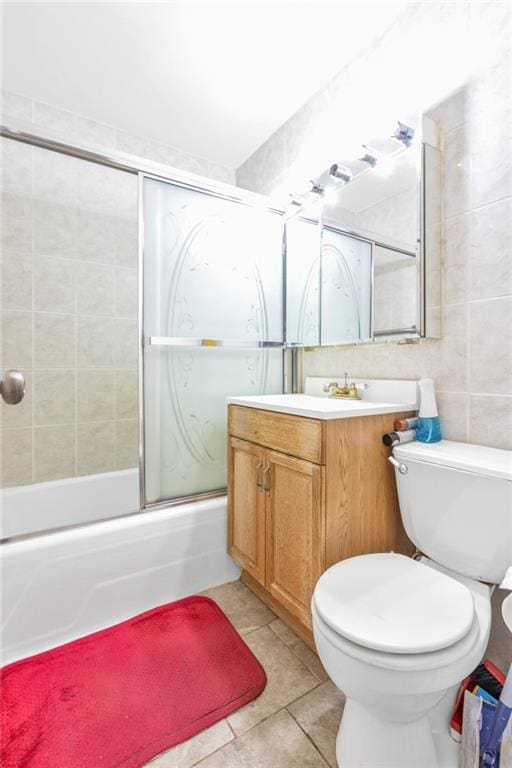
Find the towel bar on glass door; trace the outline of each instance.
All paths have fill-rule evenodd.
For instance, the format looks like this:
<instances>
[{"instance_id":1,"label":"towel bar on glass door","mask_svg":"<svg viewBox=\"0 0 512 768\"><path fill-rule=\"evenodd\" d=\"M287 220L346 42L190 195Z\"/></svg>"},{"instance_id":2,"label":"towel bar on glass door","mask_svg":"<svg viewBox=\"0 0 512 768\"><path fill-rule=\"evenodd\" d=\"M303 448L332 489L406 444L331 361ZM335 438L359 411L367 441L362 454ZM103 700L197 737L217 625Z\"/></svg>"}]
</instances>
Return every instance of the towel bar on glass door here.
<instances>
[{"instance_id":1,"label":"towel bar on glass door","mask_svg":"<svg viewBox=\"0 0 512 768\"><path fill-rule=\"evenodd\" d=\"M280 341L241 340L235 339L221 339L199 338L175 337L150 336L145 339L145 345L150 346L183 347L220 347L243 348L285 348L285 344Z\"/></svg>"}]
</instances>

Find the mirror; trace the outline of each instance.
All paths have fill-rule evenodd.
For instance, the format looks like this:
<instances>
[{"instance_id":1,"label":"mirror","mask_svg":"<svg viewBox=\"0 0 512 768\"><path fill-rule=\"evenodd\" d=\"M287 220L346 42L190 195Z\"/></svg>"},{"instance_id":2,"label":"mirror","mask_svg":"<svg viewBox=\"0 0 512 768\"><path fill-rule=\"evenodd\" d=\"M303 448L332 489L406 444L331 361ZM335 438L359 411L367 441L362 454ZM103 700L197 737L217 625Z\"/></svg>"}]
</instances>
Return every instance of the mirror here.
<instances>
[{"instance_id":1,"label":"mirror","mask_svg":"<svg viewBox=\"0 0 512 768\"><path fill-rule=\"evenodd\" d=\"M294 196L292 206L286 215L285 240L287 259L287 337L292 345L307 346L356 344L440 335L441 171L440 153L436 146L436 125L424 116L418 130L401 122L392 136L369 141L356 159L342 158L310 183L312 188L304 194Z\"/></svg>"}]
</instances>

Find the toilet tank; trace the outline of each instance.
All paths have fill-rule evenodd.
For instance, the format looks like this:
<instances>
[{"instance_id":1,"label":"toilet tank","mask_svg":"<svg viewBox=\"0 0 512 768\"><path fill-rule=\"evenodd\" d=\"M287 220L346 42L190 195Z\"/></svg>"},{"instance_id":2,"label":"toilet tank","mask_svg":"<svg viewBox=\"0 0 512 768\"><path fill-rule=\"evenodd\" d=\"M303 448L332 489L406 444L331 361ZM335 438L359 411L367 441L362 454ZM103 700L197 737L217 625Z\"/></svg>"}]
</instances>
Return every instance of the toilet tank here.
<instances>
[{"instance_id":1,"label":"toilet tank","mask_svg":"<svg viewBox=\"0 0 512 768\"><path fill-rule=\"evenodd\" d=\"M512 452L469 444L444 441L433 444L422 444L417 441L393 448L393 455L400 465L395 471L401 515L407 535L420 551L433 560L457 573L477 580L499 584L512 561Z\"/></svg>"}]
</instances>

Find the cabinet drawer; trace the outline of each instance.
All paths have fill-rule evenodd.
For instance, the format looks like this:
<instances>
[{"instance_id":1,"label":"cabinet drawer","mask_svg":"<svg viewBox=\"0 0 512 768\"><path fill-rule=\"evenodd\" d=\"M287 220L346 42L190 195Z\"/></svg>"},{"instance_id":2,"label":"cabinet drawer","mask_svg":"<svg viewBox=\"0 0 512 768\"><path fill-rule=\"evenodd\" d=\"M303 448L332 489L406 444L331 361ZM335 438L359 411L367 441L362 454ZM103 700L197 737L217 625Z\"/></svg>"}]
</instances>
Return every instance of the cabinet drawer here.
<instances>
[{"instance_id":1,"label":"cabinet drawer","mask_svg":"<svg viewBox=\"0 0 512 768\"><path fill-rule=\"evenodd\" d=\"M229 405L228 426L230 435L294 456L319 464L324 464L323 435L323 422L319 420L269 411L260 410L242 406Z\"/></svg>"}]
</instances>

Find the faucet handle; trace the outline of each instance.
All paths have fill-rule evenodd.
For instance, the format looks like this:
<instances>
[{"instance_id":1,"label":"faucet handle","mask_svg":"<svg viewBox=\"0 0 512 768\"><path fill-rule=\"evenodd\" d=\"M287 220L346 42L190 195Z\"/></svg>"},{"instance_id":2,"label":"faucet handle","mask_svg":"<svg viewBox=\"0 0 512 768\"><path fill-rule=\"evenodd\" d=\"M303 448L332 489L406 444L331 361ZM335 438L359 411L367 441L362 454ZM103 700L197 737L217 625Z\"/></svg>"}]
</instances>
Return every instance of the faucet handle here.
<instances>
[{"instance_id":1,"label":"faucet handle","mask_svg":"<svg viewBox=\"0 0 512 768\"><path fill-rule=\"evenodd\" d=\"M339 387L338 382L331 382L327 384L324 384L323 387L323 391L327 393L329 393L332 386Z\"/></svg>"}]
</instances>

